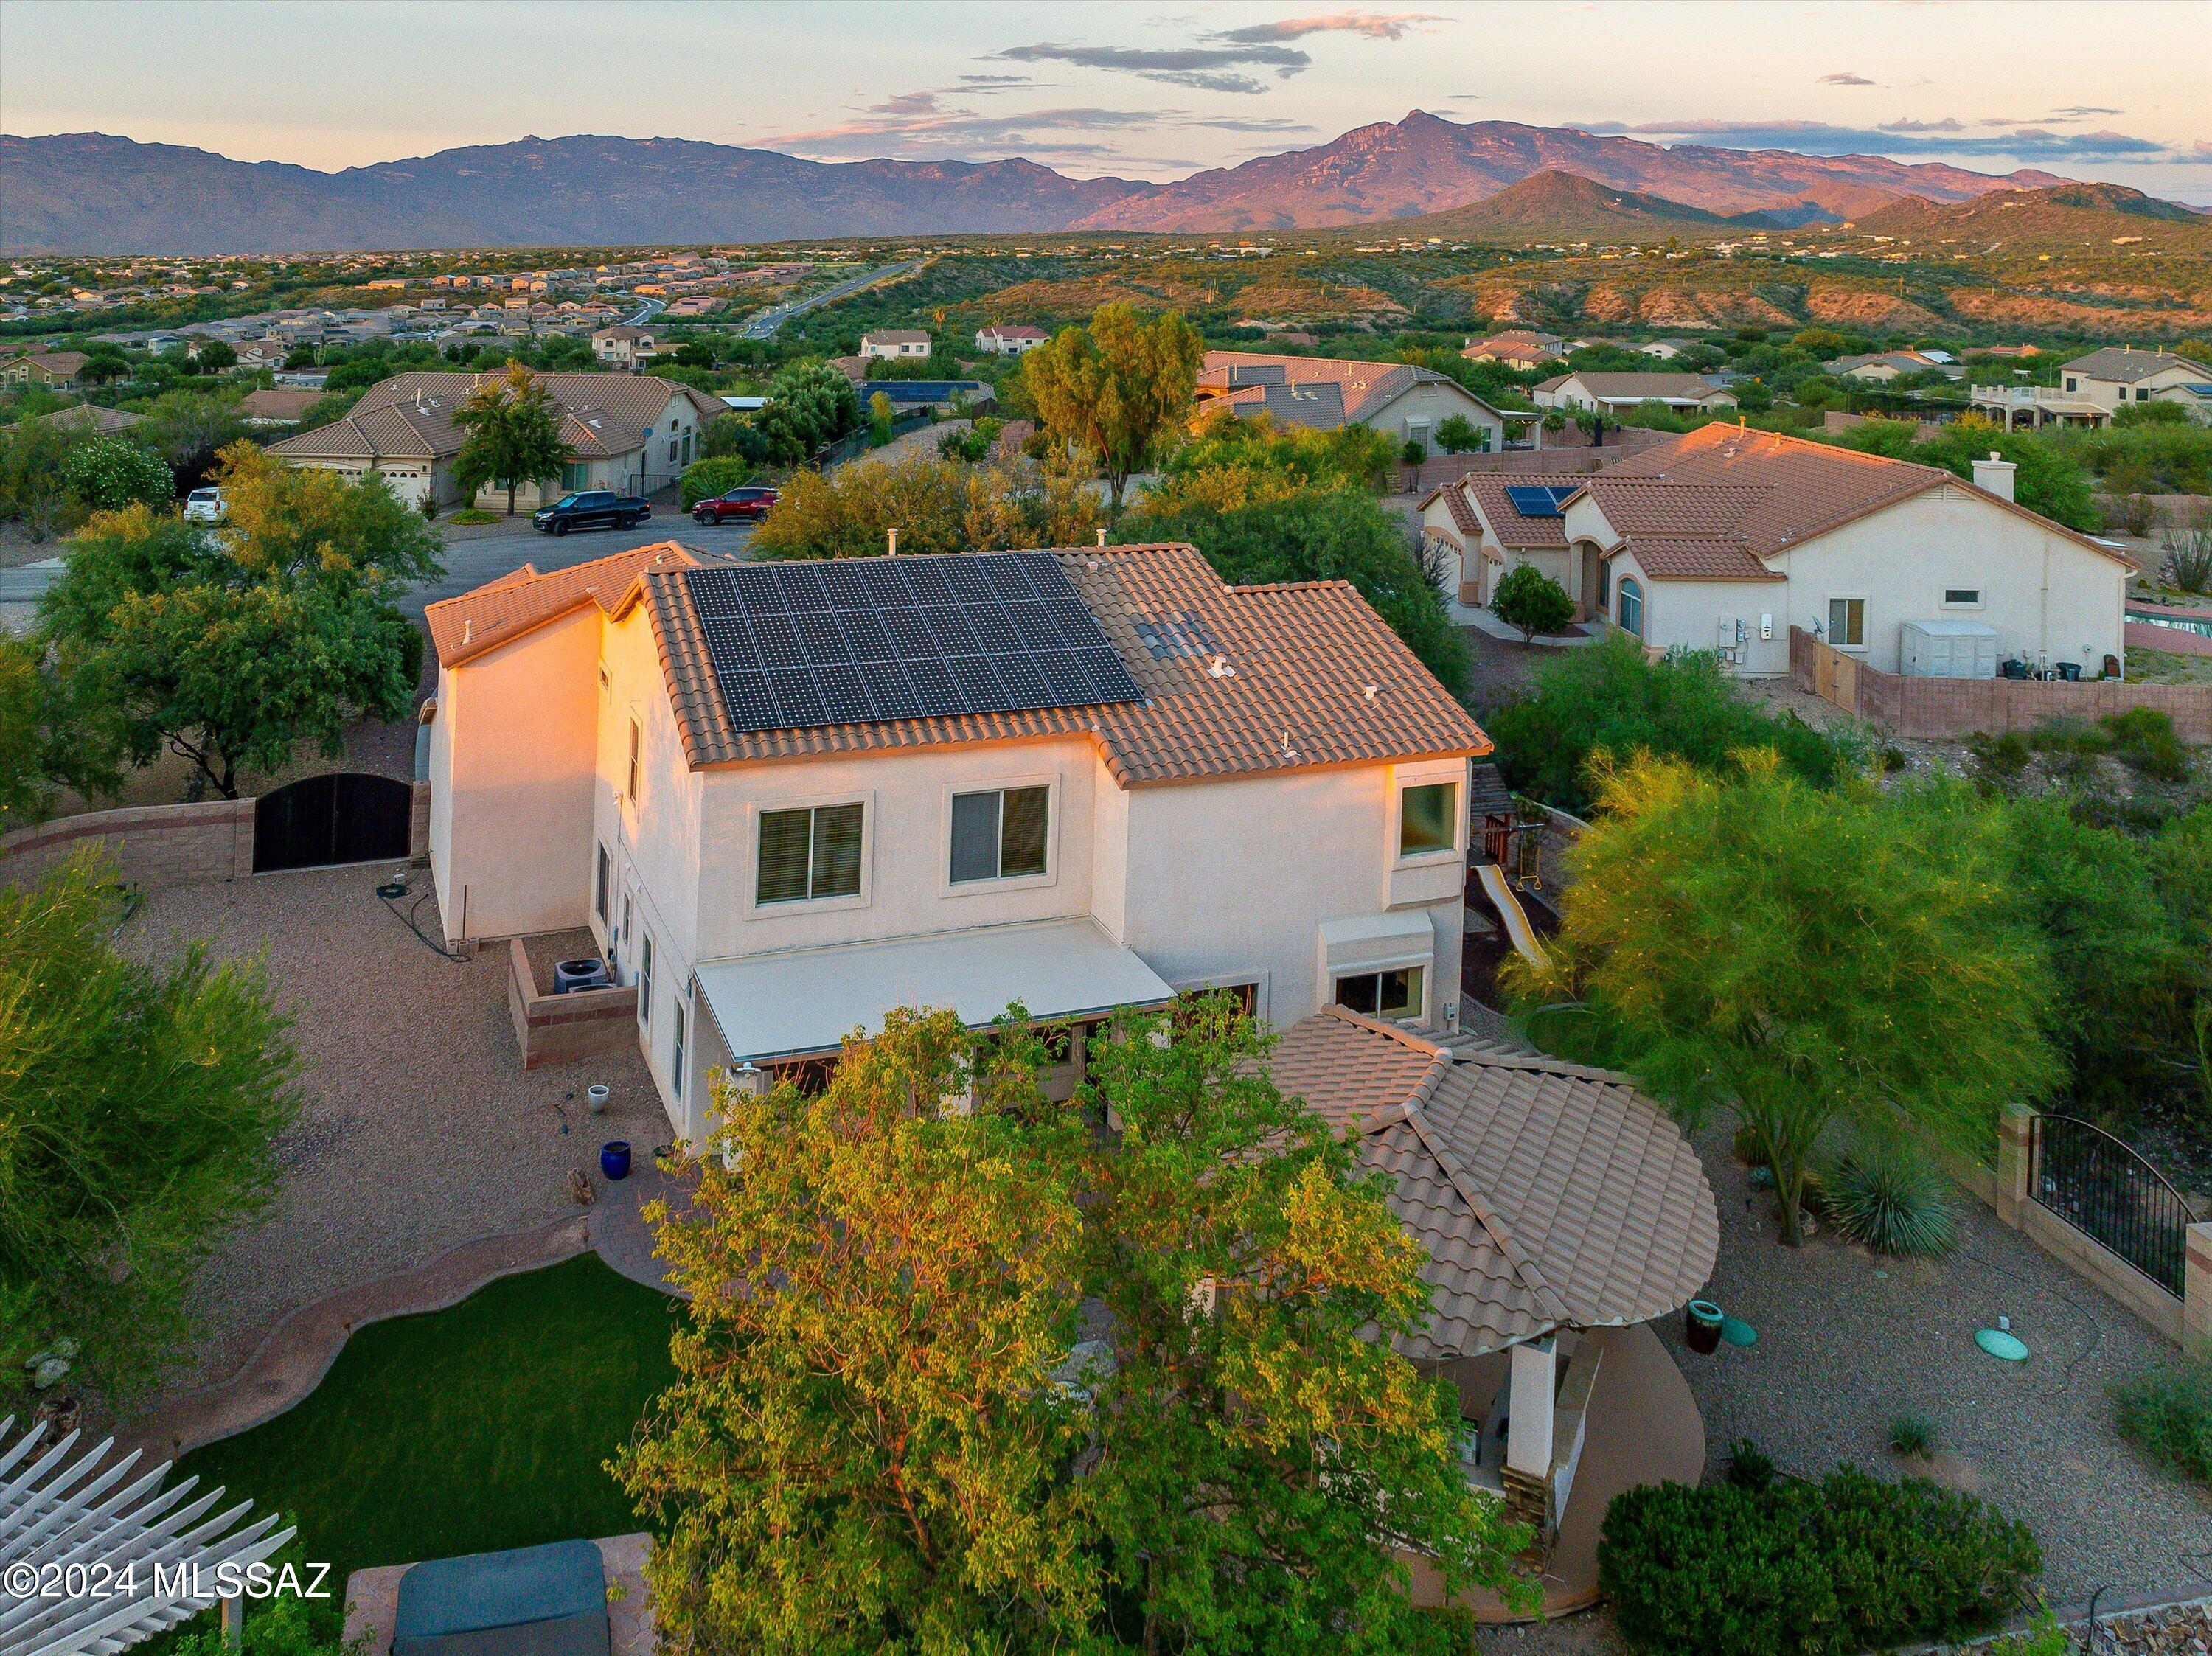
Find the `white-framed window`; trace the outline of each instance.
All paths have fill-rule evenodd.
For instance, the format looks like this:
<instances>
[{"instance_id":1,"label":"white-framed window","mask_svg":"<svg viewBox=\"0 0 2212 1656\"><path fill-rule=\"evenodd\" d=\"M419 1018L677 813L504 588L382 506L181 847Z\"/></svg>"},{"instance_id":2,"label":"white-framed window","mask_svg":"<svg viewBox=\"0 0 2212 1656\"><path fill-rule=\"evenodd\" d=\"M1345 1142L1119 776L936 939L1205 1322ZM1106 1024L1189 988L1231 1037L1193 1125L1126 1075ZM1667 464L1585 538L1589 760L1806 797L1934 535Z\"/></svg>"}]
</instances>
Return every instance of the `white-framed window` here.
<instances>
[{"instance_id":1,"label":"white-framed window","mask_svg":"<svg viewBox=\"0 0 2212 1656\"><path fill-rule=\"evenodd\" d=\"M755 902L759 906L860 895L864 867L866 811L863 801L845 802L760 812Z\"/></svg>"},{"instance_id":2,"label":"white-framed window","mask_svg":"<svg viewBox=\"0 0 2212 1656\"><path fill-rule=\"evenodd\" d=\"M642 735L641 722L633 717L629 725L629 747L626 780L625 797L635 804L639 797L641 774L641 754Z\"/></svg>"},{"instance_id":3,"label":"white-framed window","mask_svg":"<svg viewBox=\"0 0 2212 1656\"><path fill-rule=\"evenodd\" d=\"M1048 784L953 793L949 803L949 881L956 885L1045 875L1048 870L1050 840L1052 790Z\"/></svg>"},{"instance_id":4,"label":"white-framed window","mask_svg":"<svg viewBox=\"0 0 2212 1656\"><path fill-rule=\"evenodd\" d=\"M1983 595L1980 587L1948 587L1943 590L1942 606L1946 608L1964 609L1978 609L1982 607Z\"/></svg>"},{"instance_id":5,"label":"white-framed window","mask_svg":"<svg viewBox=\"0 0 2212 1656\"><path fill-rule=\"evenodd\" d=\"M1417 964L1340 976L1335 978L1334 997L1336 1003L1355 1011L1383 1019L1409 1019L1420 1017L1424 1006L1425 968Z\"/></svg>"},{"instance_id":6,"label":"white-framed window","mask_svg":"<svg viewBox=\"0 0 2212 1656\"><path fill-rule=\"evenodd\" d=\"M1617 623L1624 630L1641 639L1644 634L1644 596L1640 581L1633 577L1625 577L1620 581L1617 602Z\"/></svg>"},{"instance_id":7,"label":"white-framed window","mask_svg":"<svg viewBox=\"0 0 2212 1656\"><path fill-rule=\"evenodd\" d=\"M1865 619L1866 600L1863 597L1832 597L1829 602L1827 644L1843 649L1863 648L1865 645Z\"/></svg>"},{"instance_id":8,"label":"white-framed window","mask_svg":"<svg viewBox=\"0 0 2212 1656\"><path fill-rule=\"evenodd\" d=\"M1456 816L1459 791L1457 782L1449 780L1407 786L1400 792L1399 855L1407 858L1455 850L1458 845Z\"/></svg>"},{"instance_id":9,"label":"white-framed window","mask_svg":"<svg viewBox=\"0 0 2212 1656\"><path fill-rule=\"evenodd\" d=\"M680 1105L684 1099L686 1054L686 1017L684 1000L680 994L672 998L671 1043L669 1067L671 1096Z\"/></svg>"},{"instance_id":10,"label":"white-framed window","mask_svg":"<svg viewBox=\"0 0 2212 1656\"><path fill-rule=\"evenodd\" d=\"M654 954L653 940L648 931L640 934L638 961L635 983L637 1014L641 1026L647 1030L651 1028L653 1005L653 977Z\"/></svg>"}]
</instances>

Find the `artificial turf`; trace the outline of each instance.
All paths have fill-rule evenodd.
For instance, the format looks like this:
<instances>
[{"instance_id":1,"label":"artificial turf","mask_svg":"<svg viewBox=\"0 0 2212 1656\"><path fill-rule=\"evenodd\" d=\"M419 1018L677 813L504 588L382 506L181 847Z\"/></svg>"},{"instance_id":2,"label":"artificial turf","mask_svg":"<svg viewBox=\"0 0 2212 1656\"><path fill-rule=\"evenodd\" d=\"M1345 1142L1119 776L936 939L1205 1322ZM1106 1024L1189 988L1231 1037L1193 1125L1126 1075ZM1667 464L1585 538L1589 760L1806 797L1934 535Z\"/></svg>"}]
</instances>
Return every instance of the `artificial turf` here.
<instances>
[{"instance_id":1,"label":"artificial turf","mask_svg":"<svg viewBox=\"0 0 2212 1656\"><path fill-rule=\"evenodd\" d=\"M624 1532L644 1527L604 1465L640 1420L648 1400L674 1380L668 1350L678 1303L586 1256L495 1282L447 1310L377 1323L354 1333L322 1383L295 1407L263 1425L187 1455L180 1467L299 1526L291 1556L331 1562L334 1586L356 1568Z\"/></svg>"}]
</instances>

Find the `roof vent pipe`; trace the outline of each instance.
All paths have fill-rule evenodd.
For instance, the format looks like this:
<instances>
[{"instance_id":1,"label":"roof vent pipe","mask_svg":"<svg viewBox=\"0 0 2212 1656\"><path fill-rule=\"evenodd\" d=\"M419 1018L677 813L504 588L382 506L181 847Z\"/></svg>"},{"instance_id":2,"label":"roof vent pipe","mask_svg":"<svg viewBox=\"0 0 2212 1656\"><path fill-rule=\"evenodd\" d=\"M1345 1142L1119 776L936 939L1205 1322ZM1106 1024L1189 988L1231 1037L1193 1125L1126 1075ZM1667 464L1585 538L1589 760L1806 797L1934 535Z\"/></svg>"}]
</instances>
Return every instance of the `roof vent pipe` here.
<instances>
[{"instance_id":1,"label":"roof vent pipe","mask_svg":"<svg viewBox=\"0 0 2212 1656\"><path fill-rule=\"evenodd\" d=\"M894 556L897 555L897 541L899 531L896 525L887 530L887 555Z\"/></svg>"},{"instance_id":2,"label":"roof vent pipe","mask_svg":"<svg viewBox=\"0 0 2212 1656\"><path fill-rule=\"evenodd\" d=\"M1103 549L1107 545L1107 529L1102 525L1097 531L1097 546Z\"/></svg>"}]
</instances>

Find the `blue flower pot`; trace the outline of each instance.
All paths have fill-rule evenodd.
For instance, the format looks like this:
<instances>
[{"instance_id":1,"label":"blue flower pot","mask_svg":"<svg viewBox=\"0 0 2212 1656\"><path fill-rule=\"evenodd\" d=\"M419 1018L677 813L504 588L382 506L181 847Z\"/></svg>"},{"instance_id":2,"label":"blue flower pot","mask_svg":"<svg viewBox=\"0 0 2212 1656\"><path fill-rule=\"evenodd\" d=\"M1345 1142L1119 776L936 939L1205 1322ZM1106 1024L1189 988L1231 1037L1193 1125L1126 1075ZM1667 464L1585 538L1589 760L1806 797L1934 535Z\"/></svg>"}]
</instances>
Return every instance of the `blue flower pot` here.
<instances>
[{"instance_id":1,"label":"blue flower pot","mask_svg":"<svg viewBox=\"0 0 2212 1656\"><path fill-rule=\"evenodd\" d=\"M631 1149L628 1141L613 1141L603 1144L600 1152L600 1165L604 1176L610 1180L621 1180L629 1175L631 1167Z\"/></svg>"}]
</instances>

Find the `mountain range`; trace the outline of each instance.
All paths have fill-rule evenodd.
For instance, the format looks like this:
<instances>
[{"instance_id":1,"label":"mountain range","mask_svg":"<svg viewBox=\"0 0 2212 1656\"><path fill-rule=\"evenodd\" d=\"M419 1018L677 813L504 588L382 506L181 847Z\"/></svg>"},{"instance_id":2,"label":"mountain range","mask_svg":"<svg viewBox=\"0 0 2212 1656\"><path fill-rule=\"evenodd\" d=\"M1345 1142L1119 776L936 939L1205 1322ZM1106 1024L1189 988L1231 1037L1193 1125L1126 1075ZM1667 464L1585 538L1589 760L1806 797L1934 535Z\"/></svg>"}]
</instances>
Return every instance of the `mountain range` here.
<instances>
[{"instance_id":1,"label":"mountain range","mask_svg":"<svg viewBox=\"0 0 2212 1656\"><path fill-rule=\"evenodd\" d=\"M1020 158L986 162L813 161L772 151L681 140L582 136L469 147L330 173L283 162L244 162L199 149L94 133L0 137L0 251L198 253L485 246L606 246L870 236L1066 231L1232 233L1348 225L1458 209L1547 170L1714 216L1769 214L1778 224L1871 214L1901 197L1956 203L1991 191L2064 185L2068 180L2029 169L1999 177L1934 163L1680 145L1504 122L1456 123L1417 110L1401 121L1363 126L1314 149L1268 155L1163 185L1115 178L1073 179Z\"/></svg>"},{"instance_id":2,"label":"mountain range","mask_svg":"<svg viewBox=\"0 0 2212 1656\"><path fill-rule=\"evenodd\" d=\"M1402 235L1525 246L1532 243L1615 242L1673 236L1711 240L1736 231L1786 228L1807 221L1792 211L1722 215L1644 192L1614 189L1569 172L1547 167L1472 203L1394 222L1390 229Z\"/></svg>"}]
</instances>

